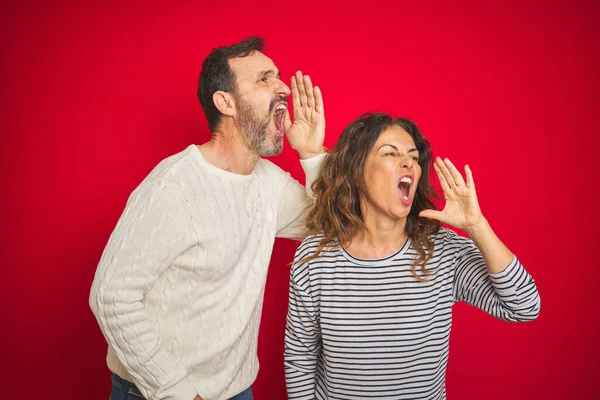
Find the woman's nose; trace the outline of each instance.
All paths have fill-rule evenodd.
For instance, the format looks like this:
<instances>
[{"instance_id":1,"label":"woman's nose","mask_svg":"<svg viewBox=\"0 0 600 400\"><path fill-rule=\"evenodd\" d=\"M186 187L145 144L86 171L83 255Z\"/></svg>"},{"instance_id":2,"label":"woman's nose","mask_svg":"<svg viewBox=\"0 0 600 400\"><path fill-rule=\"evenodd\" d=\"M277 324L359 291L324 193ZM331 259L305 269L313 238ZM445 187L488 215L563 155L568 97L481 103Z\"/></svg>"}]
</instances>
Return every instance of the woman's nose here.
<instances>
[{"instance_id":1,"label":"woman's nose","mask_svg":"<svg viewBox=\"0 0 600 400\"><path fill-rule=\"evenodd\" d=\"M400 166L403 168L408 169L412 168L414 162L413 158L407 155L401 158Z\"/></svg>"}]
</instances>

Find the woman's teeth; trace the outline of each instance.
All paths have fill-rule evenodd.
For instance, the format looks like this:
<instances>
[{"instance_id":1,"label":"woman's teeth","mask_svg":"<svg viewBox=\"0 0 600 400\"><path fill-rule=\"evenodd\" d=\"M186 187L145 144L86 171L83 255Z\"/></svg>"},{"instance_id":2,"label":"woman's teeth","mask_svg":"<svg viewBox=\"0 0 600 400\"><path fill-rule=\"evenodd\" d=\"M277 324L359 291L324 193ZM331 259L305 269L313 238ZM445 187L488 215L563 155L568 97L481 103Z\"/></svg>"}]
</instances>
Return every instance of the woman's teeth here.
<instances>
[{"instance_id":1,"label":"woman's teeth","mask_svg":"<svg viewBox=\"0 0 600 400\"><path fill-rule=\"evenodd\" d=\"M401 197L405 200L409 199L410 188L412 183L412 178L407 176L404 176L400 181L398 185L400 192Z\"/></svg>"}]
</instances>

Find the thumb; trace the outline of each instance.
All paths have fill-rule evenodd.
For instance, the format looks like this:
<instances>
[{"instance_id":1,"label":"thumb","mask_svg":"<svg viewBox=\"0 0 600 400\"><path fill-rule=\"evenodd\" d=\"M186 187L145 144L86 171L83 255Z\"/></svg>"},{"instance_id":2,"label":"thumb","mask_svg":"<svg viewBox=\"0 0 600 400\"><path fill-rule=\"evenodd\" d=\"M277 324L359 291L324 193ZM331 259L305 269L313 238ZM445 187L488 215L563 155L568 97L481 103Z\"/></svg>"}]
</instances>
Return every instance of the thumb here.
<instances>
[{"instance_id":1,"label":"thumb","mask_svg":"<svg viewBox=\"0 0 600 400\"><path fill-rule=\"evenodd\" d=\"M442 222L444 222L443 213L439 211L433 210L424 210L419 213L419 217L421 217L436 220Z\"/></svg>"},{"instance_id":2,"label":"thumb","mask_svg":"<svg viewBox=\"0 0 600 400\"><path fill-rule=\"evenodd\" d=\"M284 120L284 132L288 131L289 129L292 125L291 117L289 111L290 110L286 110L286 114Z\"/></svg>"}]
</instances>

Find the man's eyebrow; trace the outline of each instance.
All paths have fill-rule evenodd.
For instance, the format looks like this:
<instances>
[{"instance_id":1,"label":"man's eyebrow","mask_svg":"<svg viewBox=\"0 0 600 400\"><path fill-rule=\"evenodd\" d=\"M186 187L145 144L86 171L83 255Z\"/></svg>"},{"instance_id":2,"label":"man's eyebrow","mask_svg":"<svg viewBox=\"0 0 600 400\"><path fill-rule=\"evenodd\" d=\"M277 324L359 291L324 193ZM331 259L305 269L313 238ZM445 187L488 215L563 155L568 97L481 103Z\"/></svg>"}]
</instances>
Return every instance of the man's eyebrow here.
<instances>
[{"instance_id":1,"label":"man's eyebrow","mask_svg":"<svg viewBox=\"0 0 600 400\"><path fill-rule=\"evenodd\" d=\"M271 75L275 75L278 78L280 78L280 71L270 70L264 70L266 71L262 71L259 73L259 77L267 76Z\"/></svg>"}]
</instances>

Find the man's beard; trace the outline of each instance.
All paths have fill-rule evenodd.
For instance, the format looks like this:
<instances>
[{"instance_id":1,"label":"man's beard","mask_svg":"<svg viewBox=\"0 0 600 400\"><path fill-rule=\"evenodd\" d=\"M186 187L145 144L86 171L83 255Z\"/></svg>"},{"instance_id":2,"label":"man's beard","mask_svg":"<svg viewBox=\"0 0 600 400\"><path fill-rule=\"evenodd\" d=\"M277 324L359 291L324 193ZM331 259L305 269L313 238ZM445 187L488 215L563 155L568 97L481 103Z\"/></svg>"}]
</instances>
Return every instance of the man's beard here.
<instances>
[{"instance_id":1,"label":"man's beard","mask_svg":"<svg viewBox=\"0 0 600 400\"><path fill-rule=\"evenodd\" d=\"M256 115L251 105L244 100L240 99L239 104L239 126L245 133L247 137L249 147L256 151L261 156L274 156L280 154L283 148L283 138L273 134L270 124L273 120L272 110L275 104L282 100L279 98L274 98L269 107L269 112L265 118L261 118Z\"/></svg>"}]
</instances>

